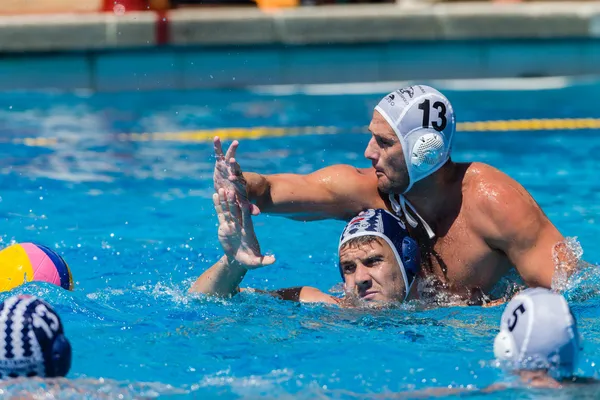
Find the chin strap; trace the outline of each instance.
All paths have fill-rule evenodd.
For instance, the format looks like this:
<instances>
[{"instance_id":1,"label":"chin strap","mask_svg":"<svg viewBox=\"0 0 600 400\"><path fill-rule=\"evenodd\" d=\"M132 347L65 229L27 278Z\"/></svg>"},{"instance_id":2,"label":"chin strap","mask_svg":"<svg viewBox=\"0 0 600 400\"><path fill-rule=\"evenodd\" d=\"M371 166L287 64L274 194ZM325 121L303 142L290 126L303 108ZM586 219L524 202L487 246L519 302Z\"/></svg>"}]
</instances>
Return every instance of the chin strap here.
<instances>
[{"instance_id":1,"label":"chin strap","mask_svg":"<svg viewBox=\"0 0 600 400\"><path fill-rule=\"evenodd\" d=\"M423 219L412 205L403 195L399 195L400 202L396 201L395 195L390 193L389 198L390 202L395 213L399 216L403 215L411 227L416 228L419 223L407 210L407 206L411 211L420 221L427 233L430 239L434 239L435 234L431 228L424 219Z\"/></svg>"}]
</instances>

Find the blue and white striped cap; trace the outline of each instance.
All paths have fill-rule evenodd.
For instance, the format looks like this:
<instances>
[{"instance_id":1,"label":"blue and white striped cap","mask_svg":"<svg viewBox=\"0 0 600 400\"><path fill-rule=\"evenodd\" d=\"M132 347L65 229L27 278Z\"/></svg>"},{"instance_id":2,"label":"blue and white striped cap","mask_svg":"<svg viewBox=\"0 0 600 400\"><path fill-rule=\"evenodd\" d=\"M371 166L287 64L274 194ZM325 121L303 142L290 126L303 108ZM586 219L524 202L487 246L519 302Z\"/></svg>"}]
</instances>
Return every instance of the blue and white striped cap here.
<instances>
[{"instance_id":1,"label":"blue and white striped cap","mask_svg":"<svg viewBox=\"0 0 600 400\"><path fill-rule=\"evenodd\" d=\"M52 377L65 376L69 371L71 364L71 345L64 335L63 326L59 317L50 305L44 301L34 296L19 295L10 297L0 304L0 378L13 377Z\"/></svg>"}]
</instances>

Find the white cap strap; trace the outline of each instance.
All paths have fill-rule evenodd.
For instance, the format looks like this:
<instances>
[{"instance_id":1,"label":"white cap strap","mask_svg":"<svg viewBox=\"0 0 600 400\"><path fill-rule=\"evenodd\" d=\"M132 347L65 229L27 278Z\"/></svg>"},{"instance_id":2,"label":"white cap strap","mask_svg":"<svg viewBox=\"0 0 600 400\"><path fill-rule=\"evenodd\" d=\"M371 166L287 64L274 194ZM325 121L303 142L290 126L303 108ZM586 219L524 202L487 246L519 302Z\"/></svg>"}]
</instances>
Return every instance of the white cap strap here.
<instances>
[{"instance_id":1,"label":"white cap strap","mask_svg":"<svg viewBox=\"0 0 600 400\"><path fill-rule=\"evenodd\" d=\"M399 195L400 202L396 201L394 194L390 194L389 197L390 202L395 213L399 216L403 215L411 227L416 228L420 222L412 217L411 213L407 212L407 204L411 211L420 221L427 233L430 239L434 239L435 234L431 228L412 205L405 197L404 195Z\"/></svg>"}]
</instances>

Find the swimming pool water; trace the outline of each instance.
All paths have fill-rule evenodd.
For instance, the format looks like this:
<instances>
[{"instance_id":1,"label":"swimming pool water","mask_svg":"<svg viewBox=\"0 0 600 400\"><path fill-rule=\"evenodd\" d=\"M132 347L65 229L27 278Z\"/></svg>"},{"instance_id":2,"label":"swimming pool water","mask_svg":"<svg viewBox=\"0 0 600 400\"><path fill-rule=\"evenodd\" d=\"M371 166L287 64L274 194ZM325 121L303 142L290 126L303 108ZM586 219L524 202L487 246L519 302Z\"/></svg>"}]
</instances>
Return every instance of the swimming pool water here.
<instances>
[{"instance_id":1,"label":"swimming pool water","mask_svg":"<svg viewBox=\"0 0 600 400\"><path fill-rule=\"evenodd\" d=\"M246 293L230 300L211 300L186 294L190 284L220 256L212 204L212 144L169 141L134 141L122 134L256 126L337 126L342 134L242 140L238 158L244 170L266 173L283 172L305 173L336 162L370 166L362 155L369 137L355 132L368 124L372 108L381 95L274 96L241 91L221 91L96 94L71 94L22 92L0 93L0 212L2 248L12 242L37 241L53 247L70 263L76 287L72 293L44 284L32 283L0 296L0 301L15 293L37 294L53 304L61 316L75 353L70 376L73 396L124 395L206 398L354 398L434 387L481 387L510 379L492 364L492 345L503 307L406 308L382 311L339 310L324 306L301 305ZM591 130L541 132L457 132L453 158L459 161L483 161L495 166L522 182L565 236L577 237L587 262L600 262L597 238L600 233L600 132ZM302 285L335 290L340 280L336 263L336 245L343 223L338 221L302 223L264 214L254 220L263 250L277 255L276 265L248 273L243 285L265 289ZM453 102L459 122L519 118L600 117L598 85L580 85L562 89L542 91L444 91ZM600 372L600 332L595 321L600 316L599 277L593 268L575 278L566 293L574 308L585 343L585 353L579 365L581 374L592 376ZM55 145L33 146L17 143L21 138L56 138ZM8 393L39 388L37 382L8 386ZM541 392L511 391L510 397L528 398Z\"/></svg>"}]
</instances>

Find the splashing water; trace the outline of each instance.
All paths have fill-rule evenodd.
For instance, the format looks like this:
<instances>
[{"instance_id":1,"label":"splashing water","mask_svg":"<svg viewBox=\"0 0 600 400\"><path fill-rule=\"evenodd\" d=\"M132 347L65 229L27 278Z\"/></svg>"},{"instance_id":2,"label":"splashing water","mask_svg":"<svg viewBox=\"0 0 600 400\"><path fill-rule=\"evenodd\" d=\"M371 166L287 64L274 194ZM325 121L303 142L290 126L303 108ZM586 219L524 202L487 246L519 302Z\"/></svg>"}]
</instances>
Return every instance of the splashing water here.
<instances>
[{"instance_id":1,"label":"splashing water","mask_svg":"<svg viewBox=\"0 0 600 400\"><path fill-rule=\"evenodd\" d=\"M419 295L420 302L427 306L445 305L452 306L459 306L468 305L467 296L463 293L456 293L450 290L449 285L442 281L435 275L431 275L417 281L417 288Z\"/></svg>"},{"instance_id":2,"label":"splashing water","mask_svg":"<svg viewBox=\"0 0 600 400\"><path fill-rule=\"evenodd\" d=\"M107 379L89 379L83 378L70 380L63 378L44 379L36 378L20 378L2 382L0 386L0 395L12 398L43 399L126 399L148 399L166 396L171 397L189 394L189 390L175 388L170 385L155 383L150 383L119 381Z\"/></svg>"},{"instance_id":3,"label":"splashing water","mask_svg":"<svg viewBox=\"0 0 600 400\"><path fill-rule=\"evenodd\" d=\"M577 237L568 237L563 241L556 244L553 250L553 261L555 266L555 270L552 281L552 289L559 292L566 292L570 284L570 278L575 273L581 270L585 265L586 262L582 261L583 251L581 244L577 241ZM576 265L574 269L573 265Z\"/></svg>"}]
</instances>

